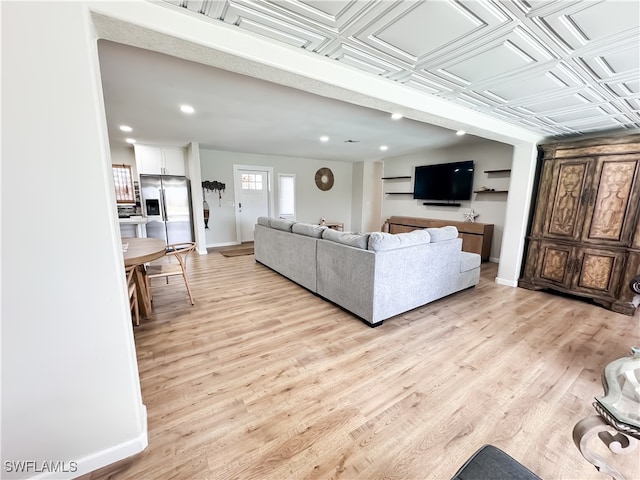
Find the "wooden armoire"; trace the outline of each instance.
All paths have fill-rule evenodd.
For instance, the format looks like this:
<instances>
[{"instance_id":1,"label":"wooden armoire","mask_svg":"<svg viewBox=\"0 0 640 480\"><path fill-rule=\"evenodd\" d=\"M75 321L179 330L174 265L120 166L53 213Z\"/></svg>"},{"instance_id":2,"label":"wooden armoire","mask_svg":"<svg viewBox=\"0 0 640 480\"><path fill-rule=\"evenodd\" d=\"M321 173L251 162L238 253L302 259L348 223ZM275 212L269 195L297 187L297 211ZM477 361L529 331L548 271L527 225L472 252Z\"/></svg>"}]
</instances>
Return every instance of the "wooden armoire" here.
<instances>
[{"instance_id":1,"label":"wooden armoire","mask_svg":"<svg viewBox=\"0 0 640 480\"><path fill-rule=\"evenodd\" d=\"M633 315L635 311L633 300L635 293L630 286L632 279L640 273L640 134L618 137L606 137L572 142L541 145L543 154L540 178L534 205L534 213L527 241L523 273L518 286L531 289L551 289L593 299L597 303L616 312Z\"/></svg>"}]
</instances>

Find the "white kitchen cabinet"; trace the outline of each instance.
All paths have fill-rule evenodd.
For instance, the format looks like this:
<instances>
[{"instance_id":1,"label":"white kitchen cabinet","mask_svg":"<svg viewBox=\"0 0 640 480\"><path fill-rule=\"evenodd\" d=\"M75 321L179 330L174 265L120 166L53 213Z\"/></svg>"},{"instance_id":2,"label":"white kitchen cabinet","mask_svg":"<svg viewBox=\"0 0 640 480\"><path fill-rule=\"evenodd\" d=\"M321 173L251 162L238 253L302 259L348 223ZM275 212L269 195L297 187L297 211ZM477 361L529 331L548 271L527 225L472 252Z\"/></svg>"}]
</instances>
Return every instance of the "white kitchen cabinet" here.
<instances>
[{"instance_id":1,"label":"white kitchen cabinet","mask_svg":"<svg viewBox=\"0 0 640 480\"><path fill-rule=\"evenodd\" d=\"M173 175L186 176L185 158L185 149L177 147L166 147L151 145L142 145L134 144L134 148L137 168L139 174Z\"/></svg>"}]
</instances>

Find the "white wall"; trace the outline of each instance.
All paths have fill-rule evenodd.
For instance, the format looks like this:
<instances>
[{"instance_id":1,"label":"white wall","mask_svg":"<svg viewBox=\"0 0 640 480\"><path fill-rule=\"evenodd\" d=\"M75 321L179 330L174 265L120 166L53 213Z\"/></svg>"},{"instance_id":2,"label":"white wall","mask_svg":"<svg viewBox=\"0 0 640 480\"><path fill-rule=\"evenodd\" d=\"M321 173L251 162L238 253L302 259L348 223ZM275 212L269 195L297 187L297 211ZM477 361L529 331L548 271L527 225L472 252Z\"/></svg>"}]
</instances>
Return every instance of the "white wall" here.
<instances>
[{"instance_id":1,"label":"white wall","mask_svg":"<svg viewBox=\"0 0 640 480\"><path fill-rule=\"evenodd\" d=\"M475 160L474 191L483 186L498 190L509 189L510 180L508 176L489 176L483 171L495 169L510 169L512 165L513 147L497 142L488 141L475 144L443 149L430 150L399 157L384 159L384 176L412 176L412 180L383 180L383 192L413 191L413 177L415 166L469 160ZM464 221L465 215L472 208L478 215L476 222L495 224L490 257L491 261L498 262L500 257L507 204L508 194L472 194L470 201L461 201L461 207L423 205L424 200L416 200L410 195L383 195L382 214L381 222L393 215Z\"/></svg>"},{"instance_id":2,"label":"white wall","mask_svg":"<svg viewBox=\"0 0 640 480\"><path fill-rule=\"evenodd\" d=\"M75 2L2 2L2 240L1 455L0 478L33 478L36 472L8 473L6 462L28 461L60 461L69 471L77 461L77 472L58 473L54 478L71 478L137 452L146 447L146 412L142 403L123 266L96 47L86 5Z\"/></svg>"},{"instance_id":3,"label":"white wall","mask_svg":"<svg viewBox=\"0 0 640 480\"><path fill-rule=\"evenodd\" d=\"M380 179L383 175L383 163L378 161L369 161L354 164L352 189L353 193L352 212L352 230L363 232L380 231L382 225L380 221L382 204L382 184Z\"/></svg>"},{"instance_id":4,"label":"white wall","mask_svg":"<svg viewBox=\"0 0 640 480\"><path fill-rule=\"evenodd\" d=\"M296 219L301 222L319 223L321 217L325 217L328 221L344 222L346 231L351 229L352 179L352 163L325 161L212 150L200 147L201 180L225 182L226 188L220 201L216 192L207 193L206 198L210 208L209 228L206 232L206 243L208 247L237 244L235 214L235 197L233 177L233 164L273 167L274 184L276 204L278 196L277 185L277 174L296 174ZM329 167L334 175L334 185L329 191L321 191L315 184L315 174L318 168ZM193 192L196 196L197 189L194 185ZM277 215L272 211L271 216Z\"/></svg>"}]
</instances>

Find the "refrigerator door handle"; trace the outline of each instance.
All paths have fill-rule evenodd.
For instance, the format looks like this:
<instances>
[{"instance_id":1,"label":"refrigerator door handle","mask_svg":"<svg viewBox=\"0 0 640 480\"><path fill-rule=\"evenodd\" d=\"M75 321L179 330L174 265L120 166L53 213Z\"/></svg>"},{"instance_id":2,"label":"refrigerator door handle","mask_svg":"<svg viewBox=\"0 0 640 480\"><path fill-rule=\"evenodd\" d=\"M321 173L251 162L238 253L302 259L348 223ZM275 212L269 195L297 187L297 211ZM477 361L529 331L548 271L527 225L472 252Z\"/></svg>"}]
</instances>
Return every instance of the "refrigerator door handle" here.
<instances>
[{"instance_id":1,"label":"refrigerator door handle","mask_svg":"<svg viewBox=\"0 0 640 480\"><path fill-rule=\"evenodd\" d=\"M163 187L160 191L161 197L161 209L162 217L163 221L167 222L166 208L166 204L165 191Z\"/></svg>"}]
</instances>

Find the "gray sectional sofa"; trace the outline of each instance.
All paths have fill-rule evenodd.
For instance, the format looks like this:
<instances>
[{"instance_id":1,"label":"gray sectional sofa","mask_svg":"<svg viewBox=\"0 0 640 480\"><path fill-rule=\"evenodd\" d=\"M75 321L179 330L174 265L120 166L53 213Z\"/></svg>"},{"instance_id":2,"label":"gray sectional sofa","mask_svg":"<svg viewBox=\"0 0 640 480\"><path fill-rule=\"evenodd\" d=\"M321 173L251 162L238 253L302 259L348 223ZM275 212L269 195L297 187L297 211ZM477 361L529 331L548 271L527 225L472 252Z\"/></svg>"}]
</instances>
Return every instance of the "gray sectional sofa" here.
<instances>
[{"instance_id":1,"label":"gray sectional sofa","mask_svg":"<svg viewBox=\"0 0 640 480\"><path fill-rule=\"evenodd\" d=\"M323 226L272 218L260 217L255 227L254 242L256 261L272 269L311 291L355 314L371 326L377 326L389 318L477 284L479 280L481 259L479 255L461 251L462 242L455 227L429 228L398 234L380 232L364 233L342 233Z\"/></svg>"}]
</instances>

